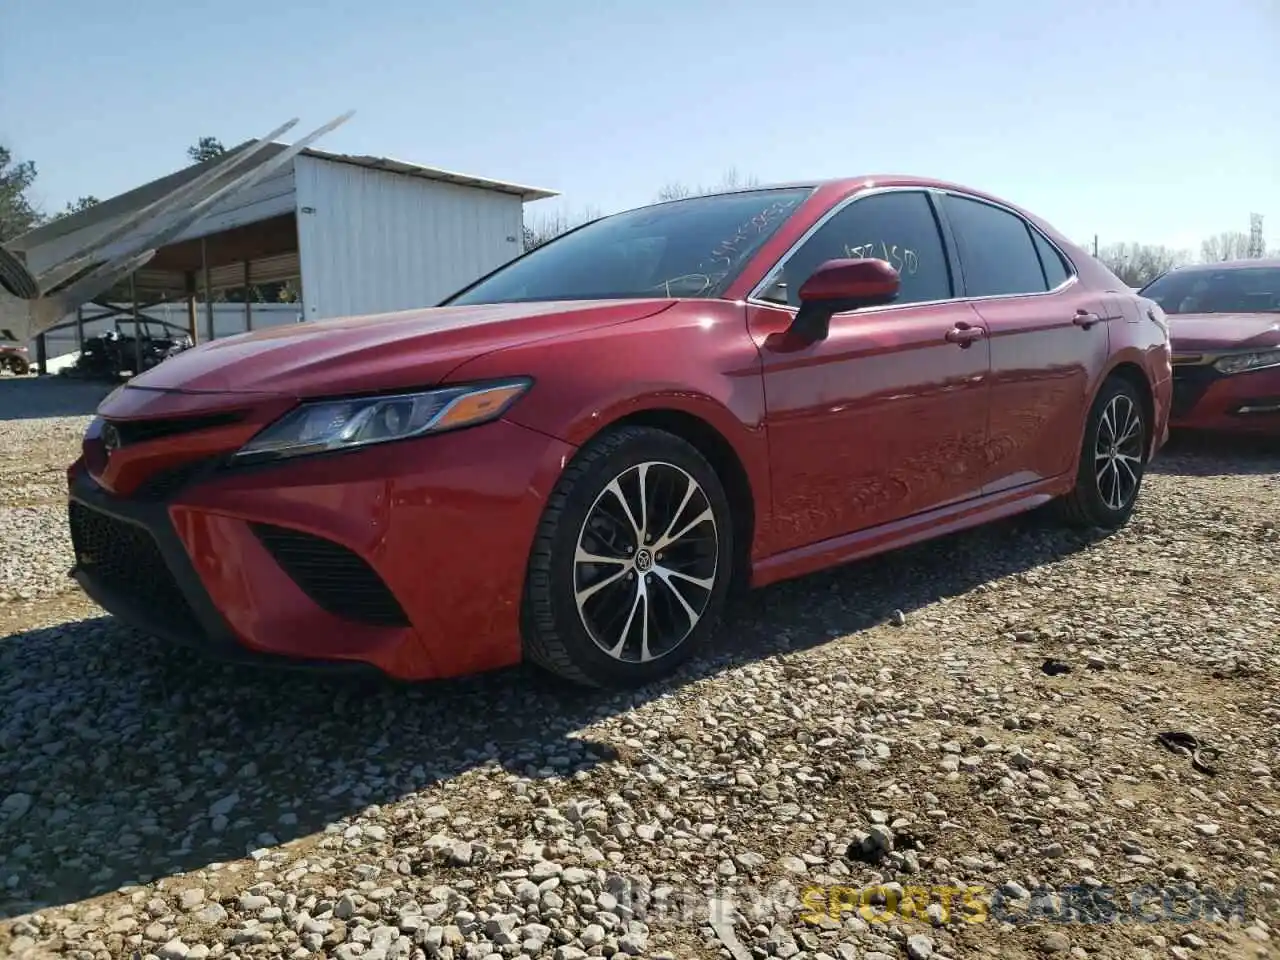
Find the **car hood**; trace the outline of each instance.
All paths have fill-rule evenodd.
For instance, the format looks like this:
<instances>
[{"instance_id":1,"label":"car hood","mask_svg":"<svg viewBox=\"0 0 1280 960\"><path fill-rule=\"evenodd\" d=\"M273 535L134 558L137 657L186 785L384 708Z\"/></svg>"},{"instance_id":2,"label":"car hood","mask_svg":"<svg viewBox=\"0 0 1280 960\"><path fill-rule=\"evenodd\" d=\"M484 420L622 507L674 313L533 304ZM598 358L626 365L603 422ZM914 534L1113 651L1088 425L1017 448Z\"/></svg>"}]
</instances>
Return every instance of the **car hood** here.
<instances>
[{"instance_id":1,"label":"car hood","mask_svg":"<svg viewBox=\"0 0 1280 960\"><path fill-rule=\"evenodd\" d=\"M1168 314L1173 351L1180 353L1243 349L1266 349L1280 346L1280 315L1273 313L1260 314Z\"/></svg>"},{"instance_id":2,"label":"car hood","mask_svg":"<svg viewBox=\"0 0 1280 960\"><path fill-rule=\"evenodd\" d=\"M387 314L295 323L208 342L174 356L130 381L132 387L189 393L251 393L302 397L413 388L438 383L464 362L490 352L546 338L559 337L651 316L673 305L673 300L648 300L543 302L428 308Z\"/></svg>"}]
</instances>

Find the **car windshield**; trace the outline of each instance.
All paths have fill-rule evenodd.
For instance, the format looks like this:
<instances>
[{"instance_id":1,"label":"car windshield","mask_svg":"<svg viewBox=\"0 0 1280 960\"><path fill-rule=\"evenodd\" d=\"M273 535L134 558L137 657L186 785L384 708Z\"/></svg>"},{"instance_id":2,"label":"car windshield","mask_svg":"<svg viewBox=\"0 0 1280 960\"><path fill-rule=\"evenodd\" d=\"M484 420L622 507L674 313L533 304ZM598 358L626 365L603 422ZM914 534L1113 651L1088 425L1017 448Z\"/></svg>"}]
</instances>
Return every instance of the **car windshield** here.
<instances>
[{"instance_id":1,"label":"car windshield","mask_svg":"<svg viewBox=\"0 0 1280 960\"><path fill-rule=\"evenodd\" d=\"M757 249L787 220L811 193L810 188L757 190L690 198L646 207L603 218L549 242L443 302L448 306L533 301L651 297L708 298L718 296L740 271Z\"/></svg>"},{"instance_id":2,"label":"car windshield","mask_svg":"<svg viewBox=\"0 0 1280 960\"><path fill-rule=\"evenodd\" d=\"M1202 268L1172 271L1154 281L1141 291L1141 295L1157 302L1166 314L1215 313L1259 313L1280 312L1280 267L1238 267L1223 269Z\"/></svg>"}]
</instances>

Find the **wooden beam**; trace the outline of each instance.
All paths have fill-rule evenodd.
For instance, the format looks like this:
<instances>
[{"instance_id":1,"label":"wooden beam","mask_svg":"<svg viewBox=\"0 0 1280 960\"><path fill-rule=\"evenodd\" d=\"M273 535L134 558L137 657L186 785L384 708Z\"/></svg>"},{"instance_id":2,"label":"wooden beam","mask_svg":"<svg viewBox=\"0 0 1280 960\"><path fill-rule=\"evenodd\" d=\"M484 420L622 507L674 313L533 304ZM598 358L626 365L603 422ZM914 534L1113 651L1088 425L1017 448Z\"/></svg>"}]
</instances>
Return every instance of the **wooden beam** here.
<instances>
[{"instance_id":1,"label":"wooden beam","mask_svg":"<svg viewBox=\"0 0 1280 960\"><path fill-rule=\"evenodd\" d=\"M210 267L205 248L205 238L201 238L202 264L204 283L204 288L206 319L206 331L207 339L211 341L215 339L214 322L214 312L212 294L212 287Z\"/></svg>"},{"instance_id":2,"label":"wooden beam","mask_svg":"<svg viewBox=\"0 0 1280 960\"><path fill-rule=\"evenodd\" d=\"M251 268L250 262L246 260L243 265L244 277L244 298L246 331L252 331L253 327L252 318L252 295L251 278L250 274Z\"/></svg>"},{"instance_id":3,"label":"wooden beam","mask_svg":"<svg viewBox=\"0 0 1280 960\"><path fill-rule=\"evenodd\" d=\"M298 251L296 221L292 213L245 226L160 248L147 267L156 270L182 271L203 269L206 259L211 267L217 267Z\"/></svg>"},{"instance_id":4,"label":"wooden beam","mask_svg":"<svg viewBox=\"0 0 1280 960\"><path fill-rule=\"evenodd\" d=\"M186 297L189 333L193 346L199 343L196 300L196 281L194 271L186 271L184 275L186 290Z\"/></svg>"}]
</instances>

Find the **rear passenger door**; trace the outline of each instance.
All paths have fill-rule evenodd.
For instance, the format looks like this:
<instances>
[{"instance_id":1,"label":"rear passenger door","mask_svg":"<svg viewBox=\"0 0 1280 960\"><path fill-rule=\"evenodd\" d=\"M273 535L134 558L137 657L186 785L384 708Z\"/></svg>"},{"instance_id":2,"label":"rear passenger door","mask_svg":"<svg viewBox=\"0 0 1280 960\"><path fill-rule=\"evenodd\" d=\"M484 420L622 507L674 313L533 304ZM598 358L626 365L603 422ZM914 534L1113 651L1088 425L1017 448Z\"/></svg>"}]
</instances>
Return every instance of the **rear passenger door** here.
<instances>
[{"instance_id":1,"label":"rear passenger door","mask_svg":"<svg viewBox=\"0 0 1280 960\"><path fill-rule=\"evenodd\" d=\"M942 206L959 254L964 295L985 322L989 333L991 361L987 475L983 493L990 494L1060 475L1075 468L1084 421L1091 398L1090 389L1109 356L1108 305L1100 295L1084 289L1070 260L1034 226L1015 211L980 199L946 190Z\"/></svg>"}]
</instances>

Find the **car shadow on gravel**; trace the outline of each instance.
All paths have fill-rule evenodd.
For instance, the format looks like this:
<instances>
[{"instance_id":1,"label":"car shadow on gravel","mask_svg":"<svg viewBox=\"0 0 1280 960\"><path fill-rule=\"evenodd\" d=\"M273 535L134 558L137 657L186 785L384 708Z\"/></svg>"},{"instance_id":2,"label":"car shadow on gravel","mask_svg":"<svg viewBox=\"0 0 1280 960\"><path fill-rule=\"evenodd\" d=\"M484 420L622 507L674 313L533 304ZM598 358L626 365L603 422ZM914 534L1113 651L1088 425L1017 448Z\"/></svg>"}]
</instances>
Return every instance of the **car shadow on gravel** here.
<instances>
[{"instance_id":1,"label":"car shadow on gravel","mask_svg":"<svg viewBox=\"0 0 1280 960\"><path fill-rule=\"evenodd\" d=\"M86 899L129 882L146 881L245 857L248 852L324 832L334 822L438 784L446 788L430 802L450 805L448 782L467 770L491 771L495 801L514 790L509 777L565 776L615 758L644 763L624 727L614 744L577 737L574 732L729 669L804 649L902 617L940 598L964 593L994 578L1019 573L1087 547L1097 538L1045 524L1034 514L750 593L734 602L718 636L704 655L668 681L621 694L578 690L521 667L456 681L418 685L217 665L140 635L106 616L18 634L0 644L0 919ZM406 843L422 843L439 824L417 824ZM452 803L452 814L470 812Z\"/></svg>"},{"instance_id":2,"label":"car shadow on gravel","mask_svg":"<svg viewBox=\"0 0 1280 960\"><path fill-rule=\"evenodd\" d=\"M1169 441L1149 467L1150 473L1173 476L1269 475L1280 478L1280 437L1250 436L1236 436L1206 433L1174 433Z\"/></svg>"},{"instance_id":3,"label":"car shadow on gravel","mask_svg":"<svg viewBox=\"0 0 1280 960\"><path fill-rule=\"evenodd\" d=\"M101 402L117 385L112 383L78 380L61 376L0 378L0 421L8 421L60 417L91 416Z\"/></svg>"}]
</instances>

